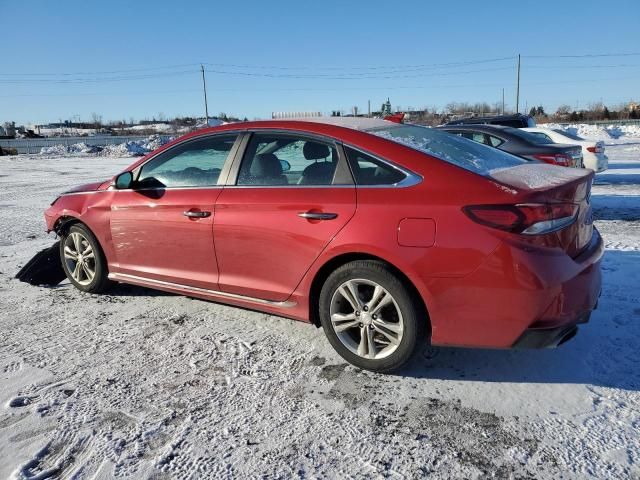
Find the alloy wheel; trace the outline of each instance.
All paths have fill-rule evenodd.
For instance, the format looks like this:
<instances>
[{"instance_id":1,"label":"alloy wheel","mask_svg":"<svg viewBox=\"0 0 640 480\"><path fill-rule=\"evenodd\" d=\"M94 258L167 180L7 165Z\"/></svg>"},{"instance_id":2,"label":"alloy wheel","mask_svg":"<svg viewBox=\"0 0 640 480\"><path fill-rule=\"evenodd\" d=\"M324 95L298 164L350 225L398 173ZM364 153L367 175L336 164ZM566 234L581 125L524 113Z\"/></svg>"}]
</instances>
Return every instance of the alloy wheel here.
<instances>
[{"instance_id":1,"label":"alloy wheel","mask_svg":"<svg viewBox=\"0 0 640 480\"><path fill-rule=\"evenodd\" d=\"M333 294L330 309L331 323L339 341L353 353L363 358L370 359L381 359L390 355L397 349L401 342L404 330L404 325L401 311L396 301L390 293L380 285L370 280L362 279L350 279L338 287Z\"/></svg>"},{"instance_id":2,"label":"alloy wheel","mask_svg":"<svg viewBox=\"0 0 640 480\"><path fill-rule=\"evenodd\" d=\"M85 236L77 232L72 232L64 239L64 259L67 269L74 281L83 286L88 285L94 280L96 270L95 255L92 246Z\"/></svg>"}]
</instances>

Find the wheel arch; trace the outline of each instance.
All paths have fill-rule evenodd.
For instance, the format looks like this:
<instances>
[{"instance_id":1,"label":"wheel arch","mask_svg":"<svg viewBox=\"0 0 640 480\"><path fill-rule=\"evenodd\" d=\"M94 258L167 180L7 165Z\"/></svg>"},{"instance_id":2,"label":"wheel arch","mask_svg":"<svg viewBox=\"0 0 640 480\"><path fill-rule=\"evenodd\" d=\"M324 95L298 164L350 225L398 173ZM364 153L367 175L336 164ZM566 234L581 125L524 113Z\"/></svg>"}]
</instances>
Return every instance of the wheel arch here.
<instances>
[{"instance_id":1,"label":"wheel arch","mask_svg":"<svg viewBox=\"0 0 640 480\"><path fill-rule=\"evenodd\" d=\"M102 254L106 256L105 248L93 228L81 219L75 216L71 215L64 215L59 218L54 225L53 231L59 236L65 235L73 225L80 225L89 231L93 236L99 247L102 252Z\"/></svg>"},{"instance_id":2,"label":"wheel arch","mask_svg":"<svg viewBox=\"0 0 640 480\"><path fill-rule=\"evenodd\" d=\"M389 266L410 292L414 299L426 323L427 338L431 338L431 323L427 306L415 285L407 275L390 262L383 258L372 254L359 252L353 252L349 253L343 253L331 258L320 267L312 280L309 292L309 320L317 327L321 326L318 314L318 303L322 286L331 273L344 264L357 260L373 260L382 262Z\"/></svg>"},{"instance_id":3,"label":"wheel arch","mask_svg":"<svg viewBox=\"0 0 640 480\"><path fill-rule=\"evenodd\" d=\"M66 233L71 226L79 223L83 225L91 231L90 227L83 222L77 217L70 215L61 215L56 221L53 227L53 231L59 236L61 236Z\"/></svg>"}]
</instances>

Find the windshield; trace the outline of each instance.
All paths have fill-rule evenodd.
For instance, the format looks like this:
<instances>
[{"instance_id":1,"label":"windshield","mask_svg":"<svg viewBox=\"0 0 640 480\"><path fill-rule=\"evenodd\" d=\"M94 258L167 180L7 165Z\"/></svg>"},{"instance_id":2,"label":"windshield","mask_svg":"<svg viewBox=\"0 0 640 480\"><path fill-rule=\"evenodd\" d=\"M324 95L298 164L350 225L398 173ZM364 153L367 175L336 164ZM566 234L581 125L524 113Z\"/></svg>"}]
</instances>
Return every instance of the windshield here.
<instances>
[{"instance_id":1,"label":"windshield","mask_svg":"<svg viewBox=\"0 0 640 480\"><path fill-rule=\"evenodd\" d=\"M370 133L412 148L473 172L487 176L492 170L525 164L527 161L521 158L489 146L484 145L446 132L424 127L412 125L396 125L398 126L382 127L368 130Z\"/></svg>"},{"instance_id":2,"label":"windshield","mask_svg":"<svg viewBox=\"0 0 640 480\"><path fill-rule=\"evenodd\" d=\"M577 135L570 133L570 132L559 129L554 129L552 130L559 134L570 139L578 141L584 141L584 138L580 137Z\"/></svg>"}]
</instances>

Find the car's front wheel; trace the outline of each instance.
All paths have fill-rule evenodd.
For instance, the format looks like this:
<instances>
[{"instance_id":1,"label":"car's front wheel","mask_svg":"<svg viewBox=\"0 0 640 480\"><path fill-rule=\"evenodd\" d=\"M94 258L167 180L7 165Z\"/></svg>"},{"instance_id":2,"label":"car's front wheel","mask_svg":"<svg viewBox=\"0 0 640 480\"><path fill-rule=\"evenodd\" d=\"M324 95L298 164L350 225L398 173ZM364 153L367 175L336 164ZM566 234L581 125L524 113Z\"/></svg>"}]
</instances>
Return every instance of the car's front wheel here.
<instances>
[{"instance_id":1,"label":"car's front wheel","mask_svg":"<svg viewBox=\"0 0 640 480\"><path fill-rule=\"evenodd\" d=\"M370 260L359 260L345 264L334 271L327 279L321 291L319 302L319 316L326 335L332 345L341 356L354 365L367 370L386 372L398 369L410 359L418 342L424 340L424 325L427 319L422 317L418 305L411 293L390 267L383 262Z\"/></svg>"},{"instance_id":2,"label":"car's front wheel","mask_svg":"<svg viewBox=\"0 0 640 480\"><path fill-rule=\"evenodd\" d=\"M99 293L105 291L110 285L105 257L97 240L91 231L82 224L73 224L62 237L60 243L60 254L62 265L67 277L74 286L80 290L91 293Z\"/></svg>"}]
</instances>

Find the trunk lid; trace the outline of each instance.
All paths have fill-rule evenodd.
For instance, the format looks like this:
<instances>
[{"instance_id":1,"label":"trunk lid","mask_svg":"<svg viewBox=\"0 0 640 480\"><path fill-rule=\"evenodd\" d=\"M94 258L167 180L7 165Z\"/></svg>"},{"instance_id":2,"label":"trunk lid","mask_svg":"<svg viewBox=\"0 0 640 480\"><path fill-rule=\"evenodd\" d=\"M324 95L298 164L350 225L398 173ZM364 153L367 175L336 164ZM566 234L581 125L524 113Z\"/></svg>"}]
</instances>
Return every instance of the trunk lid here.
<instances>
[{"instance_id":1,"label":"trunk lid","mask_svg":"<svg viewBox=\"0 0 640 480\"><path fill-rule=\"evenodd\" d=\"M529 154L525 155L525 157L532 160L541 161L545 163L569 167L578 168L582 167L582 146L559 144L545 144L543 145L539 145L537 149Z\"/></svg>"},{"instance_id":2,"label":"trunk lid","mask_svg":"<svg viewBox=\"0 0 640 480\"><path fill-rule=\"evenodd\" d=\"M579 255L590 242L593 232L593 214L591 206L591 186L595 174L590 170L573 169L542 164L527 164L514 167L492 171L490 175L495 180L518 190L523 193L529 193L533 201L554 204L573 204L576 208L575 221L569 225L548 235L556 235L559 243L569 256L574 258Z\"/></svg>"}]
</instances>

